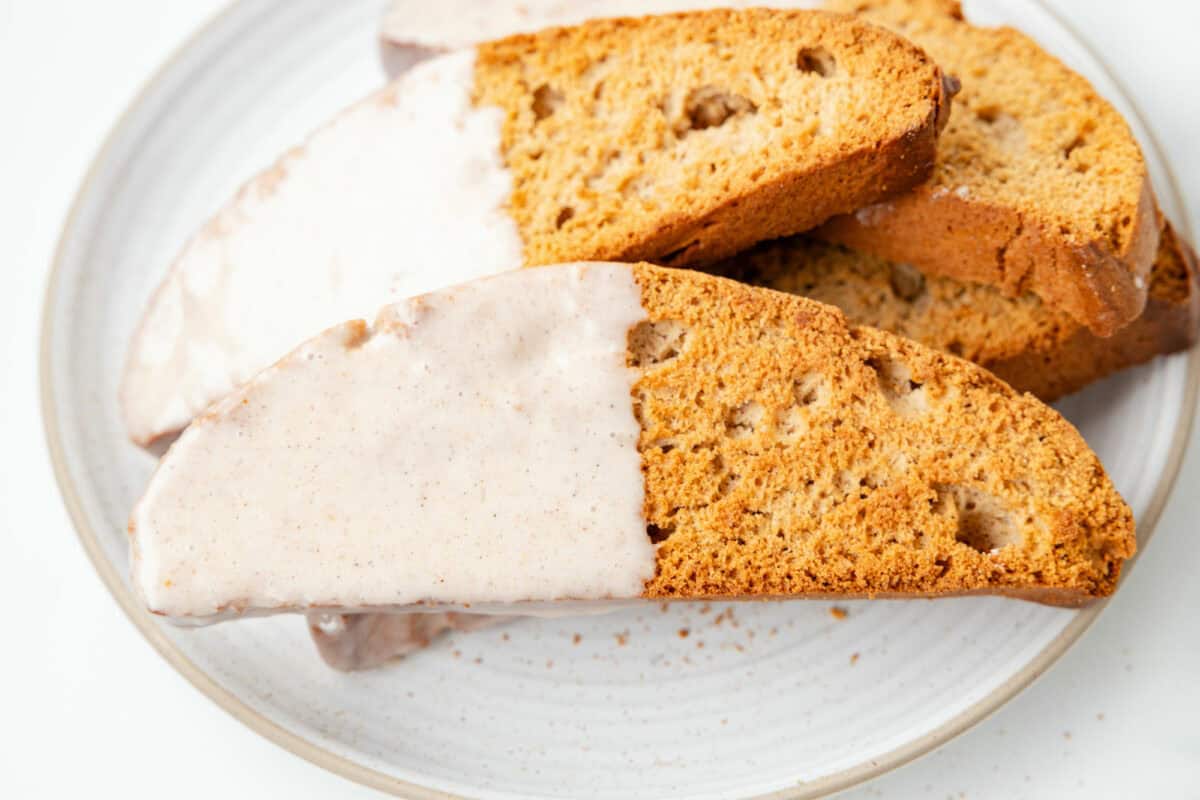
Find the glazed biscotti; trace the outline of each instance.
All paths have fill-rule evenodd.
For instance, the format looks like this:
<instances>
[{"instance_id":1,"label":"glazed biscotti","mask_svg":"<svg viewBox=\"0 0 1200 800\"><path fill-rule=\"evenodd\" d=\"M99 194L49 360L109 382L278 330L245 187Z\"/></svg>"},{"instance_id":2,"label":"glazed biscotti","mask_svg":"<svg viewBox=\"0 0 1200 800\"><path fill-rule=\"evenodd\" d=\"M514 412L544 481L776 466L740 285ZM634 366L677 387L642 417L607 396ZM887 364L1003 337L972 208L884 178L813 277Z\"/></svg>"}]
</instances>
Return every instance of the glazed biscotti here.
<instances>
[{"instance_id":1,"label":"glazed biscotti","mask_svg":"<svg viewBox=\"0 0 1200 800\"><path fill-rule=\"evenodd\" d=\"M131 346L121 392L131 438L143 443L181 427L206 405L278 358L312 333L393 299L528 264L584 259L656 260L677 265L720 258L763 239L790 234L907 188L929 177L937 135L950 107L940 70L918 47L864 21L823 12L747 10L599 21L491 42L422 62L392 85L349 110L244 188L188 245L151 301Z\"/></svg>"},{"instance_id":2,"label":"glazed biscotti","mask_svg":"<svg viewBox=\"0 0 1200 800\"><path fill-rule=\"evenodd\" d=\"M1021 392L1031 392L1048 403L1112 373L1185 348L1195 342L1200 322L1200 296L1194 252L1169 226L1164 231L1150 277L1149 297L1143 315L1108 338L1100 338L1067 314L1050 308L1032 293L1010 298L995 287L922 274L913 267L806 237L794 237L764 244L711 266L713 273L774 289L800 294L841 308L853 323L881 328L978 363Z\"/></svg>"},{"instance_id":3,"label":"glazed biscotti","mask_svg":"<svg viewBox=\"0 0 1200 800\"><path fill-rule=\"evenodd\" d=\"M853 12L893 29L924 48L963 84L956 112L939 143L938 164L932 179L906 196L867 208L828 224L822 236L894 261L912 263L923 271L998 286L1009 294L1036 293L1051 307L1065 311L1103 337L1141 316L1157 246L1159 222L1146 168L1139 148L1121 115L1086 82L1016 29L975 27L964 21L958 3L951 0L830 0L830 8Z\"/></svg>"},{"instance_id":4,"label":"glazed biscotti","mask_svg":"<svg viewBox=\"0 0 1200 800\"><path fill-rule=\"evenodd\" d=\"M1132 515L1077 432L1052 409L1012 389L977 366L886 332L849 325L837 308L695 272L639 265L592 263L521 270L389 306L372 327L357 321L328 330L220 401L188 428L167 453L130 521L134 583L150 611L189 623L280 611L409 611L425 608L516 613L550 603L702 598L913 597L994 593L1071 606L1110 594L1135 545Z\"/></svg>"}]
</instances>

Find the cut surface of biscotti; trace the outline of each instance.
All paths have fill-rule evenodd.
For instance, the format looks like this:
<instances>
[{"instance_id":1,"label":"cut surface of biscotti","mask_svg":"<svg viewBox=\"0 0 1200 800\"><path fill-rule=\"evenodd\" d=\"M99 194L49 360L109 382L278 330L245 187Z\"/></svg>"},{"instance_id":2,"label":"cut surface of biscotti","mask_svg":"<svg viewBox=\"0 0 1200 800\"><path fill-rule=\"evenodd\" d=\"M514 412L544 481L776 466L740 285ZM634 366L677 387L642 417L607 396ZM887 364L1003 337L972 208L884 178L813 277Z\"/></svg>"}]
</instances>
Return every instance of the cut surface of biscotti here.
<instances>
[{"instance_id":1,"label":"cut surface of biscotti","mask_svg":"<svg viewBox=\"0 0 1200 800\"><path fill-rule=\"evenodd\" d=\"M322 328L367 313L385 301L520 266L562 260L655 260L678 264L728 255L759 240L789 234L906 188L929 175L938 127L949 111L939 71L924 53L899 37L859 20L820 12L751 10L600 21L487 43L422 62L390 86L349 110L244 188L188 245L151 301L131 347L121 392L131 438L144 443L180 427L208 404Z\"/></svg>"},{"instance_id":2,"label":"cut surface of biscotti","mask_svg":"<svg viewBox=\"0 0 1200 800\"><path fill-rule=\"evenodd\" d=\"M1150 276L1149 296L1144 314L1109 338L1100 338L1065 312L1052 309L1032 292L1010 298L995 287L923 274L909 264L891 261L807 237L793 237L763 244L711 266L713 273L773 289L799 294L840 307L853 323L885 329L984 366L1020 392L1031 392L1048 403L1115 372L1188 347L1195 341L1200 320L1200 293L1193 250L1167 225Z\"/></svg>"},{"instance_id":3,"label":"cut surface of biscotti","mask_svg":"<svg viewBox=\"0 0 1200 800\"><path fill-rule=\"evenodd\" d=\"M1099 335L1108 336L1141 315L1157 245L1159 225L1147 171L1140 149L1123 117L1090 84L1025 35L1011 28L981 28L964 21L957 2L942 0L830 0L829 8L852 12L893 29L920 45L963 85L953 115L938 144L938 164L931 180L908 194L837 219L822 230L826 238L893 260L914 264L925 272L996 285L1012 295L1033 291L1054 308L1064 310Z\"/></svg>"},{"instance_id":4,"label":"cut surface of biscotti","mask_svg":"<svg viewBox=\"0 0 1200 800\"><path fill-rule=\"evenodd\" d=\"M654 259L675 265L703 262L736 252L778 230L797 233L831 217L835 206L860 207L867 195L891 195L925 179L932 167L937 126L950 111L940 71L919 48L862 20L820 12L753 9L600 20L480 44L476 84L478 101L506 110L502 149L515 180L511 206L530 264L562 262L581 255L612 260Z\"/></svg>"},{"instance_id":5,"label":"cut surface of biscotti","mask_svg":"<svg viewBox=\"0 0 1200 800\"><path fill-rule=\"evenodd\" d=\"M592 263L517 271L388 306L373 327L353 321L319 335L215 405L187 429L166 454L130 520L134 583L150 611L188 623L279 611L407 611L423 608L514 613L548 603L675 599L915 596L994 593L1075 605L1113 592L1122 563L1135 549L1132 514L1079 434L1053 410L971 364L879 330L854 327L831 305L693 272L640 265Z\"/></svg>"}]
</instances>

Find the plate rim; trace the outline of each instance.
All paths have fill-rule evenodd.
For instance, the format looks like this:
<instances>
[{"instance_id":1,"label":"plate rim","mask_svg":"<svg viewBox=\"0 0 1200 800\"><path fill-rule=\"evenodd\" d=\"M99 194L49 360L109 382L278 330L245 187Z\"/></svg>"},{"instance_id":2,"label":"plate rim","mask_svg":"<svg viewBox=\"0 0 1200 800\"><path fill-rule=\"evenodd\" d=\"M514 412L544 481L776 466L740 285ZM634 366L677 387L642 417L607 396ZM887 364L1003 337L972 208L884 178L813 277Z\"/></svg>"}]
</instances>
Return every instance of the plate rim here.
<instances>
[{"instance_id":1,"label":"plate rim","mask_svg":"<svg viewBox=\"0 0 1200 800\"><path fill-rule=\"evenodd\" d=\"M76 189L51 257L39 324L38 380L43 431L55 479L76 536L101 580L128 620L170 666L226 713L272 743L314 765L359 784L396 796L425 800L462 800L465 796L450 794L398 778L328 750L270 720L217 682L176 647L138 603L132 591L103 551L96 532L88 519L67 462L50 360L56 336L52 323L54 301L59 292L68 240L79 219L82 203L134 112L194 45L226 21L240 4L235 0L228 0L173 48L165 59L147 76L110 125ZM995 713L1040 677L1083 637L1110 602L1110 597L1082 609L1034 658L985 696L929 732L874 759L807 783L750 797L745 800L806 800L836 793L881 776L934 751ZM1200 343L1188 350L1181 424L1176 428L1160 481L1138 526L1139 551L1125 565L1120 578L1124 581L1156 531L1161 515L1176 485L1195 421L1200 397ZM1044 0L1030 0L1075 39L1122 95L1145 135L1141 144L1157 154L1166 171L1166 186L1155 187L1158 193L1167 191L1183 214L1175 223L1190 241L1195 241L1191 217L1174 170L1137 100L1092 44L1060 11Z\"/></svg>"}]
</instances>

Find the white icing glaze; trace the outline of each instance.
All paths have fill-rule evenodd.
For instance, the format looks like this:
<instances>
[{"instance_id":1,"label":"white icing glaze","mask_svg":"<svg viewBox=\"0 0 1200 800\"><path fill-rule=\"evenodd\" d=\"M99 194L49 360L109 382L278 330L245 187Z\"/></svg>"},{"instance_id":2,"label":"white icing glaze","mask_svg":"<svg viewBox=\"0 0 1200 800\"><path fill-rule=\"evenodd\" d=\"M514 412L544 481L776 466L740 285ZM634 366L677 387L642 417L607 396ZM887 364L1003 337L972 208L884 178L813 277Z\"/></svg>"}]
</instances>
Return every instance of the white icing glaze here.
<instances>
[{"instance_id":1,"label":"white icing glaze","mask_svg":"<svg viewBox=\"0 0 1200 800\"><path fill-rule=\"evenodd\" d=\"M385 60L389 57L388 47L405 48L413 45L429 48L461 47L518 33L531 32L547 27L579 24L593 18L647 15L718 8L782 7L812 6L812 2L765 2L761 0L525 0L519 3L480 3L476 0L441 0L434 4L422 0L394 0L383 20L381 29Z\"/></svg>"},{"instance_id":2,"label":"white icing glaze","mask_svg":"<svg viewBox=\"0 0 1200 800\"><path fill-rule=\"evenodd\" d=\"M121 393L129 435L142 443L180 428L210 403L266 367L317 331L372 312L382 305L426 291L521 266L521 246L516 226L504 210L512 184L499 152L501 110L471 106L475 51L469 49L428 60L382 91L350 108L242 190L188 245L153 298L130 348Z\"/></svg>"},{"instance_id":3,"label":"white icing glaze","mask_svg":"<svg viewBox=\"0 0 1200 800\"><path fill-rule=\"evenodd\" d=\"M131 519L134 582L150 610L184 621L205 622L235 614L306 610L399 610L416 603L479 604L535 603L637 597L655 566L642 512L644 492L630 392L634 375L625 363L628 329L645 317L632 269L628 265L592 264L526 269L386 307L369 337L362 323L347 323L313 339L218 403L186 430L165 457Z\"/></svg>"}]
</instances>

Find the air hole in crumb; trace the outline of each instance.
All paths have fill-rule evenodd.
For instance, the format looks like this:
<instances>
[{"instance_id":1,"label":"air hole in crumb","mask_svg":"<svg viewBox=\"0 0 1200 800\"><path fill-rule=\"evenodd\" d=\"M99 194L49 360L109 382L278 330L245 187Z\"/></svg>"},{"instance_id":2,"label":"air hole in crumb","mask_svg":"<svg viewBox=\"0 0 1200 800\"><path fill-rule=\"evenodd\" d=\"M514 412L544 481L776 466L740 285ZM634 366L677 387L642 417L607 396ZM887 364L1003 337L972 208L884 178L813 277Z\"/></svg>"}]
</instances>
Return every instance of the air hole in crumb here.
<instances>
[{"instance_id":1,"label":"air hole in crumb","mask_svg":"<svg viewBox=\"0 0 1200 800\"><path fill-rule=\"evenodd\" d=\"M567 206L561 209L556 217L555 224L556 229L561 229L565 223L574 217L575 211L573 207Z\"/></svg>"},{"instance_id":2,"label":"air hole in crumb","mask_svg":"<svg viewBox=\"0 0 1200 800\"><path fill-rule=\"evenodd\" d=\"M740 475L737 473L730 473L723 477L718 486L717 492L719 497L725 497L735 488L740 480Z\"/></svg>"},{"instance_id":3,"label":"air hole in crumb","mask_svg":"<svg viewBox=\"0 0 1200 800\"><path fill-rule=\"evenodd\" d=\"M657 544L664 542L676 530L674 525L659 526L654 524L647 525L647 533L652 543Z\"/></svg>"},{"instance_id":4,"label":"air hole in crumb","mask_svg":"<svg viewBox=\"0 0 1200 800\"><path fill-rule=\"evenodd\" d=\"M838 476L838 488L843 495L849 495L856 492L864 485L863 480L860 476L849 470L842 470Z\"/></svg>"},{"instance_id":5,"label":"air hole in crumb","mask_svg":"<svg viewBox=\"0 0 1200 800\"><path fill-rule=\"evenodd\" d=\"M810 427L808 419L803 410L795 406L791 406L777 413L776 426L782 440L786 442L794 442L809 431Z\"/></svg>"},{"instance_id":6,"label":"air hole in crumb","mask_svg":"<svg viewBox=\"0 0 1200 800\"><path fill-rule=\"evenodd\" d=\"M556 89L546 84L542 84L534 90L532 106L536 121L541 121L550 116L561 107L565 100L564 95Z\"/></svg>"},{"instance_id":7,"label":"air hole in crumb","mask_svg":"<svg viewBox=\"0 0 1200 800\"><path fill-rule=\"evenodd\" d=\"M1069 160L1076 149L1077 149L1085 144L1085 138L1082 134L1074 137L1074 139L1063 149L1063 158Z\"/></svg>"},{"instance_id":8,"label":"air hole in crumb","mask_svg":"<svg viewBox=\"0 0 1200 800\"><path fill-rule=\"evenodd\" d=\"M976 111L978 118L989 126L989 134L994 143L1003 150L1010 153L1020 153L1027 149L1028 138L1024 126L1017 117L994 108L985 108Z\"/></svg>"},{"instance_id":9,"label":"air hole in crumb","mask_svg":"<svg viewBox=\"0 0 1200 800\"><path fill-rule=\"evenodd\" d=\"M837 67L835 58L829 51L822 47L807 47L799 49L796 64L801 71L817 75L821 77L830 77L834 75Z\"/></svg>"},{"instance_id":10,"label":"air hole in crumb","mask_svg":"<svg viewBox=\"0 0 1200 800\"><path fill-rule=\"evenodd\" d=\"M647 321L639 323L630 330L628 337L628 365L639 368L661 364L677 357L684 347L688 332L687 327L678 321L671 320Z\"/></svg>"},{"instance_id":11,"label":"air hole in crumb","mask_svg":"<svg viewBox=\"0 0 1200 800\"><path fill-rule=\"evenodd\" d=\"M947 514L952 503L957 515L956 540L982 553L992 554L1009 545L1020 543L1022 538L1010 512L998 498L978 488L957 484L936 486L940 511Z\"/></svg>"},{"instance_id":12,"label":"air hole in crumb","mask_svg":"<svg viewBox=\"0 0 1200 800\"><path fill-rule=\"evenodd\" d=\"M983 106L975 109L975 115L983 122L990 125L995 123L1002 113L998 106Z\"/></svg>"},{"instance_id":13,"label":"air hole in crumb","mask_svg":"<svg viewBox=\"0 0 1200 800\"><path fill-rule=\"evenodd\" d=\"M885 356L876 356L866 360L866 365L875 372L879 388L887 402L898 415L907 417L918 415L928 410L928 400L922 384L912 380L910 368L904 362Z\"/></svg>"},{"instance_id":14,"label":"air hole in crumb","mask_svg":"<svg viewBox=\"0 0 1200 800\"><path fill-rule=\"evenodd\" d=\"M731 410L727 417L725 422L728 435L735 439L748 437L752 435L765 412L761 404L752 401L743 404Z\"/></svg>"},{"instance_id":15,"label":"air hole in crumb","mask_svg":"<svg viewBox=\"0 0 1200 800\"><path fill-rule=\"evenodd\" d=\"M810 431L809 408L824 404L828 399L828 389L824 376L820 373L811 373L801 377L793 382L793 403L787 407L777 411L775 417L776 429L784 442L794 442Z\"/></svg>"},{"instance_id":16,"label":"air hole in crumb","mask_svg":"<svg viewBox=\"0 0 1200 800\"><path fill-rule=\"evenodd\" d=\"M801 377L793 382L793 395L798 406L805 407L812 406L824 402L827 398L828 391L824 376L820 373L811 373Z\"/></svg>"},{"instance_id":17,"label":"air hole in crumb","mask_svg":"<svg viewBox=\"0 0 1200 800\"><path fill-rule=\"evenodd\" d=\"M945 576L950 570L952 562L950 558L946 557L943 557L935 559L934 564L938 571L935 580Z\"/></svg>"},{"instance_id":18,"label":"air hole in crumb","mask_svg":"<svg viewBox=\"0 0 1200 800\"><path fill-rule=\"evenodd\" d=\"M860 488L873 490L882 487L886 482L886 477L882 474L876 471L872 471L867 474L859 478L859 484Z\"/></svg>"},{"instance_id":19,"label":"air hole in crumb","mask_svg":"<svg viewBox=\"0 0 1200 800\"><path fill-rule=\"evenodd\" d=\"M742 114L753 113L758 109L749 99L735 93L724 91L710 85L691 90L684 100L683 115L673 126L677 134L682 135L690 130L701 130L722 125L731 118Z\"/></svg>"},{"instance_id":20,"label":"air hole in crumb","mask_svg":"<svg viewBox=\"0 0 1200 800\"><path fill-rule=\"evenodd\" d=\"M1089 136L1096 130L1097 124L1093 119L1085 119L1079 129L1075 133L1070 142L1063 150L1063 158L1070 159L1075 150L1088 144Z\"/></svg>"},{"instance_id":21,"label":"air hole in crumb","mask_svg":"<svg viewBox=\"0 0 1200 800\"><path fill-rule=\"evenodd\" d=\"M892 291L898 298L911 303L918 299L925 292L925 276L911 264L900 262L892 265L890 280Z\"/></svg>"}]
</instances>

